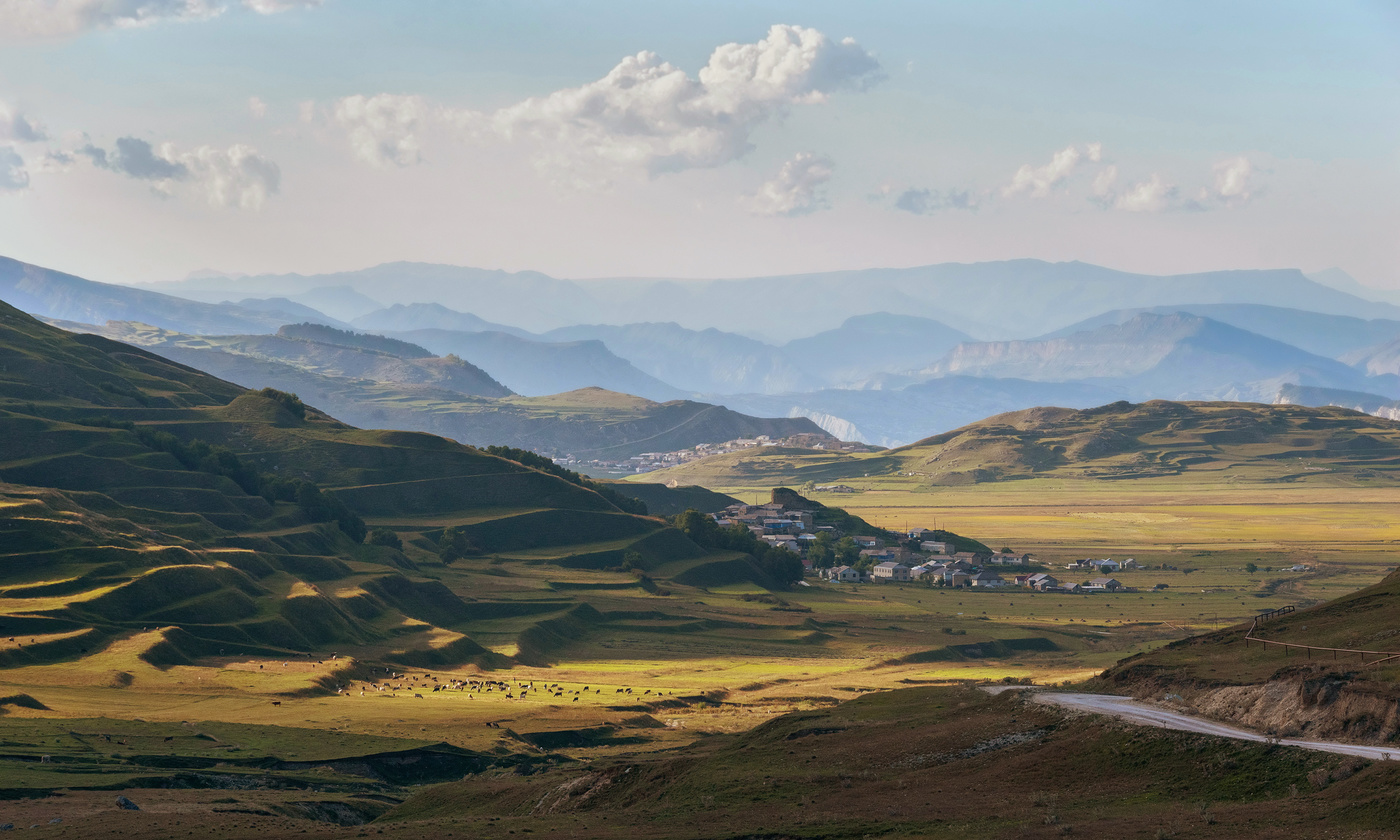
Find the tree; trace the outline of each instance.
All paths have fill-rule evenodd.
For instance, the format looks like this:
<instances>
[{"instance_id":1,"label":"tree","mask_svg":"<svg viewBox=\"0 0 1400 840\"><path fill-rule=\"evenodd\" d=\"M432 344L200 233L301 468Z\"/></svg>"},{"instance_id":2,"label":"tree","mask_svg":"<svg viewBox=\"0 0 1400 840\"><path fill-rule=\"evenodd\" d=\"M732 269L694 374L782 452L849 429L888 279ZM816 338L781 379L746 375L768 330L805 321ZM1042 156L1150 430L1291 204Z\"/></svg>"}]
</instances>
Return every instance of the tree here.
<instances>
[{"instance_id":1,"label":"tree","mask_svg":"<svg viewBox=\"0 0 1400 840\"><path fill-rule=\"evenodd\" d=\"M378 528L373 530L369 533L367 541L370 545L383 546L393 548L397 550L402 550L402 542L398 535L392 530L387 528Z\"/></svg>"},{"instance_id":2,"label":"tree","mask_svg":"<svg viewBox=\"0 0 1400 840\"><path fill-rule=\"evenodd\" d=\"M1247 573L1252 574L1256 573L1259 567L1253 562L1249 562L1245 564L1245 569Z\"/></svg>"},{"instance_id":3,"label":"tree","mask_svg":"<svg viewBox=\"0 0 1400 840\"><path fill-rule=\"evenodd\" d=\"M834 548L836 562L841 565L855 566L861 557L859 547L851 537L847 536L842 538L836 542Z\"/></svg>"},{"instance_id":4,"label":"tree","mask_svg":"<svg viewBox=\"0 0 1400 840\"><path fill-rule=\"evenodd\" d=\"M835 541L830 532L824 531L818 533L808 549L808 556L812 563L814 568L827 569L834 567L836 559Z\"/></svg>"},{"instance_id":5,"label":"tree","mask_svg":"<svg viewBox=\"0 0 1400 840\"><path fill-rule=\"evenodd\" d=\"M444 564L449 564L475 549L465 533L455 526L448 526L442 533L438 542L438 554Z\"/></svg>"}]
</instances>

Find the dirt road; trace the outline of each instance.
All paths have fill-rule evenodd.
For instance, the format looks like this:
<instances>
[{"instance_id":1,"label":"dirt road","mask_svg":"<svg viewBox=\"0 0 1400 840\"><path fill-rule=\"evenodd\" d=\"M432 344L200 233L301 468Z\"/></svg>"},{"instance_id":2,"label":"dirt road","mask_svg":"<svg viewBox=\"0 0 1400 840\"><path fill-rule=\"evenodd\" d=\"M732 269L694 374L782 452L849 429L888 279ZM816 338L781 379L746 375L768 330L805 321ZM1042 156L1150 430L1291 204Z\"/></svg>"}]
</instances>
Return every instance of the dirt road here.
<instances>
[{"instance_id":1,"label":"dirt road","mask_svg":"<svg viewBox=\"0 0 1400 840\"><path fill-rule=\"evenodd\" d=\"M1078 693L1037 692L1033 693L1035 701L1076 710L1108 715L1139 724L1223 737L1267 743L1269 738L1260 734L1224 724L1171 711L1128 697ZM1400 747L1376 747L1325 741L1279 739L1278 744L1282 745L1355 756L1373 760L1400 760Z\"/></svg>"}]
</instances>

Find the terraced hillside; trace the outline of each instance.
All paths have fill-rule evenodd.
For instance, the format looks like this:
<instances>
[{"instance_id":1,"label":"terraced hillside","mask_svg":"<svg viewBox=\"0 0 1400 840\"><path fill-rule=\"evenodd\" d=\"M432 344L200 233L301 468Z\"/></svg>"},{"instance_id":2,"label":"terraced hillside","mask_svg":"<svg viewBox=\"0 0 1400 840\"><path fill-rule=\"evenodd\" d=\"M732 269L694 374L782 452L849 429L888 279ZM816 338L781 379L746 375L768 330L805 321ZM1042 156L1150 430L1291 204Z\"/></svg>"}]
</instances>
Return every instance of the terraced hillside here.
<instances>
[{"instance_id":1,"label":"terraced hillside","mask_svg":"<svg viewBox=\"0 0 1400 840\"><path fill-rule=\"evenodd\" d=\"M472 640L477 634L511 655L541 660L550 644L541 624L555 618L607 623L577 590L551 588L548 579L631 561L666 577L715 577L773 585L745 555L710 555L658 519L626 513L613 503L635 506L604 486L557 475L428 434L354 429L277 391L252 392L136 348L93 336L68 334L0 303L0 632L0 668L83 660L120 648L148 663L165 666L213 654L276 656L337 651L396 662L506 664L510 660ZM516 562L554 568L534 583L502 581ZM624 587L642 586L630 573Z\"/></svg>"},{"instance_id":2,"label":"terraced hillside","mask_svg":"<svg viewBox=\"0 0 1400 840\"><path fill-rule=\"evenodd\" d=\"M1037 408L1003 414L899 448L866 455L778 449L721 455L651 474L647 480L671 480L717 488L735 488L757 484L858 483L874 477L886 485L943 486L1040 477L1083 479L1128 479L1211 473L1230 480L1288 482L1322 478L1391 483L1400 478L1400 423L1344 408L1238 403L1151 401L1139 404L1120 402L1089 409Z\"/></svg>"}]
</instances>

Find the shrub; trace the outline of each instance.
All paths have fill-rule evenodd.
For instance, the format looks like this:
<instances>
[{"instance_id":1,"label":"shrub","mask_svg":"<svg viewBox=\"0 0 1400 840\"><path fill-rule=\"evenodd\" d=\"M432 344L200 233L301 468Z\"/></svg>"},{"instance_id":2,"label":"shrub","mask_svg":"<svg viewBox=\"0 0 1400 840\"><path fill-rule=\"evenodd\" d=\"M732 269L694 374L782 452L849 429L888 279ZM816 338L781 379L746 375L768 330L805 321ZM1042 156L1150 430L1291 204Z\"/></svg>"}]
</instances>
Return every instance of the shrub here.
<instances>
[{"instance_id":1,"label":"shrub","mask_svg":"<svg viewBox=\"0 0 1400 840\"><path fill-rule=\"evenodd\" d=\"M388 547L399 550L402 550L402 541L398 535L392 530L387 528L378 528L369 532L367 542L372 545Z\"/></svg>"}]
</instances>

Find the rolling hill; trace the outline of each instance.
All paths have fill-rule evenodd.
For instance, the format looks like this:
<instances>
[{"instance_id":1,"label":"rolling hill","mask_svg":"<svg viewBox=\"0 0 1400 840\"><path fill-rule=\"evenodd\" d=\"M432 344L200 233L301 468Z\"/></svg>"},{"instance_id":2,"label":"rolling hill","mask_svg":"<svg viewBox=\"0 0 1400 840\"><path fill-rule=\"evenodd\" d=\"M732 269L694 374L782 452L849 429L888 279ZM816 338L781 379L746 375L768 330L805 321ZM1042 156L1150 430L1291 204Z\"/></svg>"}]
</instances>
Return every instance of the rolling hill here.
<instances>
[{"instance_id":1,"label":"rolling hill","mask_svg":"<svg viewBox=\"0 0 1400 840\"><path fill-rule=\"evenodd\" d=\"M1118 402L1090 409L1036 408L999 415L906 446L877 453L847 455L806 450L784 450L720 455L650 474L649 479L723 488L749 485L856 482L872 477L912 487L967 484L1038 477L1077 479L1127 479L1173 476L1188 473L1224 475L1235 481L1300 481L1309 479L1393 482L1400 479L1400 423L1341 408L1250 404L1152 401L1141 404Z\"/></svg>"},{"instance_id":2,"label":"rolling hill","mask_svg":"<svg viewBox=\"0 0 1400 840\"><path fill-rule=\"evenodd\" d=\"M1179 708L1287 737L1329 738L1366 743L1393 744L1400 735L1400 649L1395 628L1400 618L1400 572L1394 572L1379 583L1333 600L1276 616L1264 615L1256 627L1248 622L1214 633L1182 639L1154 652L1129 657L1103 673L1095 685L1119 693L1128 691L1138 696L1172 694ZM1257 638L1299 646L1293 649L1244 640L1252 632Z\"/></svg>"},{"instance_id":3,"label":"rolling hill","mask_svg":"<svg viewBox=\"0 0 1400 840\"><path fill-rule=\"evenodd\" d=\"M827 437L818 426L804 418L758 418L717 406L686 400L659 402L593 387L538 397L519 397L473 365L454 356L436 357L427 349L396 339L308 324L284 326L277 335L231 336L190 336L127 322L110 322L102 328L57 321L64 329L97 334L138 346L251 389L269 387L292 392L351 424L369 428L393 428L433 433L475 446L502 445L591 459L625 459L643 452L690 449L697 445L765 435L778 438L801 434Z\"/></svg>"},{"instance_id":4,"label":"rolling hill","mask_svg":"<svg viewBox=\"0 0 1400 840\"><path fill-rule=\"evenodd\" d=\"M479 622L504 616L552 616L590 607L578 598L527 587L528 596L492 595L479 578L489 563L528 557L587 569L617 565L626 550L654 569L684 558L686 570L705 565L707 553L657 519L625 513L613 503L635 506L608 488L425 434L354 429L278 391L253 392L132 346L95 336L69 334L0 304L0 556L0 621L10 634L23 633L31 644L0 649L0 667L81 660L119 643L148 663L162 668L221 651L281 657L333 648L400 662L508 664L510 660L475 642L469 632L511 640L534 625L528 621L508 630ZM742 554L715 558L736 580L770 580ZM444 554L446 526L459 528L450 547L461 559ZM379 544L363 543L368 528L393 536ZM518 656L547 657L539 646Z\"/></svg>"}]
</instances>

